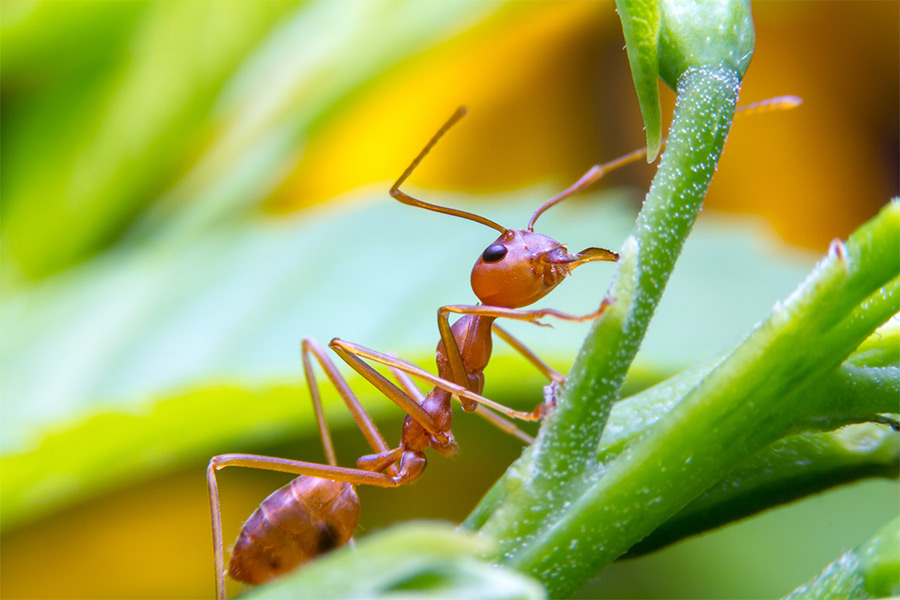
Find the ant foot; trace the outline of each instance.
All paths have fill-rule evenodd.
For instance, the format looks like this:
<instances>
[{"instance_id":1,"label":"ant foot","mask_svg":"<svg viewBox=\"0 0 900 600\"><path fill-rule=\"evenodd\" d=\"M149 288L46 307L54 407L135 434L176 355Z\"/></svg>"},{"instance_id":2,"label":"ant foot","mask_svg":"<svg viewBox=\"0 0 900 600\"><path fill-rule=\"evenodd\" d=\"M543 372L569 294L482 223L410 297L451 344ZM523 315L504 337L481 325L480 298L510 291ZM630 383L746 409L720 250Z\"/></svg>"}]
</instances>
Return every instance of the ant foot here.
<instances>
[{"instance_id":1,"label":"ant foot","mask_svg":"<svg viewBox=\"0 0 900 600\"><path fill-rule=\"evenodd\" d=\"M538 418L542 419L551 412L556 406L561 387L561 382L553 381L544 387L544 401L536 408L535 413Z\"/></svg>"}]
</instances>

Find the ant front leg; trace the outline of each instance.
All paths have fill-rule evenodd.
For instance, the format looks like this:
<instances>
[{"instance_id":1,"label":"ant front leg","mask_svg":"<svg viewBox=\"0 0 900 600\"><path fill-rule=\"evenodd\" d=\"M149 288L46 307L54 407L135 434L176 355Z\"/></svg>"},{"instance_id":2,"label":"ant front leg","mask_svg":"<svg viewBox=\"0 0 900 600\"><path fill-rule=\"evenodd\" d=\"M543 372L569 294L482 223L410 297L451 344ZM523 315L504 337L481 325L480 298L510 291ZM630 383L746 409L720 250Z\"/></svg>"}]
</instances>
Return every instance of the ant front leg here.
<instances>
[{"instance_id":1,"label":"ant front leg","mask_svg":"<svg viewBox=\"0 0 900 600\"><path fill-rule=\"evenodd\" d=\"M449 325L449 314L453 313L491 318L506 318L529 322L542 326L549 326L540 320L545 317L552 317L571 322L581 322L593 320L602 315L611 303L609 299L604 299L597 311L583 316L573 315L552 309L541 309L525 310L483 305L450 305L441 307L438 312L438 326L450 366L455 378L457 369L464 369L461 353ZM565 377L553 369L517 339L494 323L491 329L551 380L551 386L559 386L565 381ZM530 420L540 420L555 403L555 393L551 397L540 404L530 414Z\"/></svg>"},{"instance_id":2,"label":"ant front leg","mask_svg":"<svg viewBox=\"0 0 900 600\"><path fill-rule=\"evenodd\" d=\"M440 428L431 415L420 406L416 399L382 375L359 357L368 358L368 354L375 354L385 359L376 361L389 366L397 366L401 371L411 372L398 365L403 364L409 364L394 357L368 350L360 346L335 338L329 344L330 348L349 366L416 421L441 444L451 444L451 438L444 432Z\"/></svg>"},{"instance_id":3,"label":"ant front leg","mask_svg":"<svg viewBox=\"0 0 900 600\"><path fill-rule=\"evenodd\" d=\"M573 315L552 309L537 309L527 310L485 305L450 305L441 307L438 312L439 326L442 330L442 338L444 327L449 331L448 313L466 314L509 319L530 322L540 326L550 326L540 320L546 317L553 317L564 321L575 322L584 322L594 320L600 317L613 302L605 298L597 310L589 314L581 316Z\"/></svg>"},{"instance_id":4,"label":"ant front leg","mask_svg":"<svg viewBox=\"0 0 900 600\"><path fill-rule=\"evenodd\" d=\"M544 388L544 410L547 411L556 406L558 393L567 378L546 363L529 348L505 329L501 327L495 322L492 326L492 331L540 371L550 382Z\"/></svg>"}]
</instances>

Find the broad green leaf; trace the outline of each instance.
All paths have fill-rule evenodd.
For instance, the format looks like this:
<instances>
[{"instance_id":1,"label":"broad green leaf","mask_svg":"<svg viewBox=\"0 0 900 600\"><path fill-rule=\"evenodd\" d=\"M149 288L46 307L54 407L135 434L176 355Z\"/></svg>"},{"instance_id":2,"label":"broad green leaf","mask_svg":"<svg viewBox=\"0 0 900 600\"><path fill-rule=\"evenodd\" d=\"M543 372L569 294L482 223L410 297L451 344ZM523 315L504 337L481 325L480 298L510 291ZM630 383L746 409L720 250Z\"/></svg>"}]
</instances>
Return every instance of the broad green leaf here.
<instances>
[{"instance_id":1,"label":"broad green leaf","mask_svg":"<svg viewBox=\"0 0 900 600\"><path fill-rule=\"evenodd\" d=\"M325 342L336 336L397 353L430 368L437 337L435 310L439 305L474 301L465 283L473 260L494 237L487 228L398 206L381 192L347 200L342 207L309 212L292 220L260 220L210 233L188 243L158 244L107 255L3 300L0 312L5 331L0 349L0 372L4 380L2 436L4 447L3 526L37 516L51 508L195 458L229 450L229 445L311 431L311 414L301 376L299 341L306 334ZM683 265L676 272L661 311L644 344L642 372L653 381L692 362L708 360L728 347L809 269L809 257L775 250L759 227L722 218L709 218L686 247ZM632 217L626 205L607 196L562 205L545 215L542 230L580 248L597 245L618 247ZM540 395L540 377L498 342L487 376L487 391L492 397ZM561 370L569 365L586 327L558 323L553 330L510 324L510 328ZM596 264L581 269L543 304L576 313L591 310L609 279L609 269ZM535 189L490 209L491 216L512 226L526 219L521 206L537 206L550 192ZM354 386L376 415L388 406L367 388ZM483 207L434 194L435 201L485 212ZM348 422L343 409L329 411L337 425ZM599 231L590 222L604 223Z\"/></svg>"},{"instance_id":2,"label":"broad green leaf","mask_svg":"<svg viewBox=\"0 0 900 600\"><path fill-rule=\"evenodd\" d=\"M489 549L489 540L455 532L447 525L425 522L412 522L369 536L357 543L355 548L346 547L267 585L258 587L241 597L261 600L292 597L317 598L418 598L443 599L468 598L482 600L537 600L545 597L543 589L534 581L516 572L487 565L474 558Z\"/></svg>"}]
</instances>

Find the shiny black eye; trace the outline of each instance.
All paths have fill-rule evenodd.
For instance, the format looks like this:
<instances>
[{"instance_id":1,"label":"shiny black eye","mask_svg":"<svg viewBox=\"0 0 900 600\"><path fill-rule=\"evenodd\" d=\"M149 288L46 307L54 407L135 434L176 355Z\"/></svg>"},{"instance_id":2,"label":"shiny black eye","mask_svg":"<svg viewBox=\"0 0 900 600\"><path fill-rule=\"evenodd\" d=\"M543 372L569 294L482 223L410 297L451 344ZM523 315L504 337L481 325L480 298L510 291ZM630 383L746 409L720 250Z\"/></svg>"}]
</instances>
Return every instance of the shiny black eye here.
<instances>
[{"instance_id":1,"label":"shiny black eye","mask_svg":"<svg viewBox=\"0 0 900 600\"><path fill-rule=\"evenodd\" d=\"M507 247L498 243L492 245L485 249L482 256L482 261L488 263L496 262L502 260L506 255L508 251Z\"/></svg>"}]
</instances>

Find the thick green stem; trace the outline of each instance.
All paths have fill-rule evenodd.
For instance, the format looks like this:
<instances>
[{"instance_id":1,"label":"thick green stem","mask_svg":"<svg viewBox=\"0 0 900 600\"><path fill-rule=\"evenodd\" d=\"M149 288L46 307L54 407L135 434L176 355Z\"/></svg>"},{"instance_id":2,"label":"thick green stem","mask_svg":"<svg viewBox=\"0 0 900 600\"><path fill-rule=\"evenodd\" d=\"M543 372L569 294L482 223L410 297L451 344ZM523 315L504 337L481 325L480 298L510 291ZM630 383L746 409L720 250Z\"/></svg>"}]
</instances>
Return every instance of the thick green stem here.
<instances>
[{"instance_id":1,"label":"thick green stem","mask_svg":"<svg viewBox=\"0 0 900 600\"><path fill-rule=\"evenodd\" d=\"M602 319L592 329L574 365L561 402L537 440L535 466L542 474L554 479L574 462L592 462L596 454L598 426L602 427L641 342L670 275L700 208L726 138L737 100L739 82L733 71L693 69L683 75L670 139L658 172L630 237L623 250L626 262L610 292L615 304L608 318Z\"/></svg>"},{"instance_id":2,"label":"thick green stem","mask_svg":"<svg viewBox=\"0 0 900 600\"><path fill-rule=\"evenodd\" d=\"M884 425L866 423L820 433L806 433L781 439L747 460L628 551L628 557L645 554L693 535L751 516L764 510L842 485L872 477L896 478L900 464L900 435Z\"/></svg>"},{"instance_id":3,"label":"thick green stem","mask_svg":"<svg viewBox=\"0 0 900 600\"><path fill-rule=\"evenodd\" d=\"M895 279L900 268L900 203L893 203L855 233L846 244L837 244L799 289L718 366L706 375L666 417L609 464L596 469L596 482L576 496L568 497L568 504L518 552L505 561L544 580L552 595L570 592L583 582L579 574L596 572L655 529L738 464L783 435L828 414L833 408L814 394L804 393L821 373L830 371L862 342L863 330L844 328L845 320L879 290L893 313L900 310L900 298L885 285ZM869 334L877 325L871 321Z\"/></svg>"},{"instance_id":4,"label":"thick green stem","mask_svg":"<svg viewBox=\"0 0 900 600\"><path fill-rule=\"evenodd\" d=\"M615 303L595 325L574 366L557 409L546 422L531 450L504 476L501 504L481 530L498 540L503 558L536 573L519 560L519 556L547 555L548 548L541 544L533 549L527 540L540 537L555 525L552 515L595 476L599 437L629 367L632 362L684 242L696 218L726 138L737 101L740 80L731 69L690 69L682 76L671 137L652 186L634 228L623 249L620 268L610 293ZM577 587L584 578L572 578L561 586L550 585L551 592ZM556 572L537 573L547 585ZM561 558L566 549L557 547L557 564L568 563Z\"/></svg>"}]
</instances>

